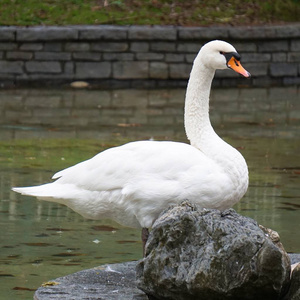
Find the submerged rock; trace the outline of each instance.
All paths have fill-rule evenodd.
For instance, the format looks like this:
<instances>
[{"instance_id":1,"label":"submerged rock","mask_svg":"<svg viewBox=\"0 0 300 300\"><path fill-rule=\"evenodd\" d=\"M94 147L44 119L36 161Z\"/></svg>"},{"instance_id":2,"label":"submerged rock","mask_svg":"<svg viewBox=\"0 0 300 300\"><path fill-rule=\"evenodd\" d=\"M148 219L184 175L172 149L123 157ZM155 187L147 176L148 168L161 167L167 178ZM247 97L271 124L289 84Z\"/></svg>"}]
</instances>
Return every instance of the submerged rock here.
<instances>
[{"instance_id":1,"label":"submerged rock","mask_svg":"<svg viewBox=\"0 0 300 300\"><path fill-rule=\"evenodd\" d=\"M176 300L197 299L221 300L248 299L281 299L288 289L290 274L290 259L280 243L278 234L267 229L261 229L254 220L237 214L232 208L222 212L215 210L201 209L188 203L183 203L164 212L155 222L146 246L146 257L137 264L137 284L145 293L157 299L172 299Z\"/></svg>"}]
</instances>

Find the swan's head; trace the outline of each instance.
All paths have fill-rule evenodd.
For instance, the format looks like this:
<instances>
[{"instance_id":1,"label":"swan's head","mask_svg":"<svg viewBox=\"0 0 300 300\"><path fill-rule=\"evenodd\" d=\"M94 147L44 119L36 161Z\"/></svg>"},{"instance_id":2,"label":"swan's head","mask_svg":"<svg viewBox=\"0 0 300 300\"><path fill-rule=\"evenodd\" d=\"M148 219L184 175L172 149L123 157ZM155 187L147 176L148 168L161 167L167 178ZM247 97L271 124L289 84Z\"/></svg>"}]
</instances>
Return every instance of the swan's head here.
<instances>
[{"instance_id":1,"label":"swan's head","mask_svg":"<svg viewBox=\"0 0 300 300\"><path fill-rule=\"evenodd\" d=\"M218 69L225 69L229 68L242 75L246 77L251 77L250 73L243 68L240 62L240 56L232 45L226 42L218 40L213 41L209 42L202 47L197 58L201 60L201 63L209 68Z\"/></svg>"}]
</instances>

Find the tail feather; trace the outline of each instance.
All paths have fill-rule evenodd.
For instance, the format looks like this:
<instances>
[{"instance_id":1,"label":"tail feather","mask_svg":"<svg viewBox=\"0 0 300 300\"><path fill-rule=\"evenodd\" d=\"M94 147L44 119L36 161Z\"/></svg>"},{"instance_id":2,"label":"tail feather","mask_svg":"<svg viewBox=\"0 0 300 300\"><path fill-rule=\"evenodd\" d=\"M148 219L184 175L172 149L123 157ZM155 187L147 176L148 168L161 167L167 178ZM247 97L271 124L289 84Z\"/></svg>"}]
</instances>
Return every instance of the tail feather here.
<instances>
[{"instance_id":1,"label":"tail feather","mask_svg":"<svg viewBox=\"0 0 300 300\"><path fill-rule=\"evenodd\" d=\"M70 197L67 197L69 189L68 185L66 185L62 186L61 184L53 183L49 183L37 186L23 187L13 187L12 190L23 195L32 196L36 197L41 200L43 200L55 202L61 202L60 199L68 198Z\"/></svg>"}]
</instances>

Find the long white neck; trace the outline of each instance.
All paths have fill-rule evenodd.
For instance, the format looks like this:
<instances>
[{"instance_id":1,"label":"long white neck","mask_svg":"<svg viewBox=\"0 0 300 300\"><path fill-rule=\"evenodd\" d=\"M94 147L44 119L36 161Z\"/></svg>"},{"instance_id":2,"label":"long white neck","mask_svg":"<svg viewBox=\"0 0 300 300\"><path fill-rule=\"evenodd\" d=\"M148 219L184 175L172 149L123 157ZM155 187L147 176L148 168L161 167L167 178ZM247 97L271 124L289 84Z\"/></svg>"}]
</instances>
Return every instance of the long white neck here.
<instances>
[{"instance_id":1,"label":"long white neck","mask_svg":"<svg viewBox=\"0 0 300 300\"><path fill-rule=\"evenodd\" d=\"M199 148L203 145L203 139L207 140L207 136L211 136L209 137L212 138L217 136L212 127L210 122L209 115L209 99L212 81L215 73L215 70L202 65L200 59L197 57L195 61L191 72L186 94L185 107L185 115L184 117L186 134L192 146Z\"/></svg>"},{"instance_id":2,"label":"long white neck","mask_svg":"<svg viewBox=\"0 0 300 300\"><path fill-rule=\"evenodd\" d=\"M215 132L210 122L209 115L209 99L212 81L215 73L214 69L207 67L202 63L198 56L195 61L190 76L190 78L187 89L185 105L185 128L187 136L190 141L191 145L195 147L205 154L209 158L219 165L229 177L235 187L236 199L239 199L246 192L248 184L248 171L246 163L242 155L234 148L221 139Z\"/></svg>"}]
</instances>

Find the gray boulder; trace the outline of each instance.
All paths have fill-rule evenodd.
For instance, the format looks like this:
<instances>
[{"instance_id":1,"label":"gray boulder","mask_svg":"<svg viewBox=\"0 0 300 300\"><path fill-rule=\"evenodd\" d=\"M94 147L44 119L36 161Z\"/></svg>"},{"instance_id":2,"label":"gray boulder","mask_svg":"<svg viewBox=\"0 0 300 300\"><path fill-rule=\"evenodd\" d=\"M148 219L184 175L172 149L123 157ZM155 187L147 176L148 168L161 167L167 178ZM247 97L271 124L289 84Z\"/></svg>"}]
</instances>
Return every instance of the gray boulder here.
<instances>
[{"instance_id":1,"label":"gray boulder","mask_svg":"<svg viewBox=\"0 0 300 300\"><path fill-rule=\"evenodd\" d=\"M278 234L267 229L260 228L254 220L237 214L232 208L222 212L215 210L201 209L186 202L164 212L155 222L146 246L146 257L137 264L137 286L153 299L165 299L184 300L188 299L223 300L243 300L258 299L271 300L282 299L289 286L290 268L290 259L280 243Z\"/></svg>"},{"instance_id":2,"label":"gray boulder","mask_svg":"<svg viewBox=\"0 0 300 300\"><path fill-rule=\"evenodd\" d=\"M300 264L298 264L294 269L292 273L291 280L290 288L285 300L300 300Z\"/></svg>"}]
</instances>

